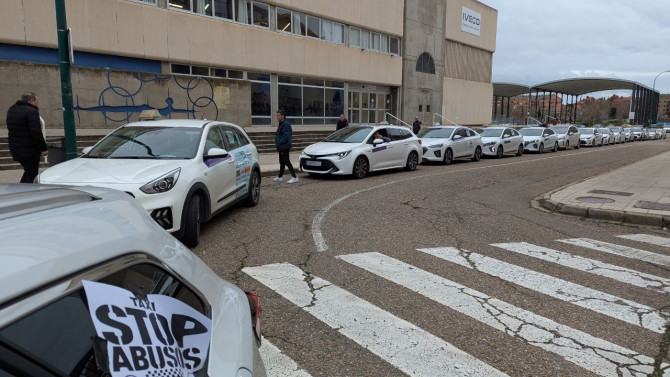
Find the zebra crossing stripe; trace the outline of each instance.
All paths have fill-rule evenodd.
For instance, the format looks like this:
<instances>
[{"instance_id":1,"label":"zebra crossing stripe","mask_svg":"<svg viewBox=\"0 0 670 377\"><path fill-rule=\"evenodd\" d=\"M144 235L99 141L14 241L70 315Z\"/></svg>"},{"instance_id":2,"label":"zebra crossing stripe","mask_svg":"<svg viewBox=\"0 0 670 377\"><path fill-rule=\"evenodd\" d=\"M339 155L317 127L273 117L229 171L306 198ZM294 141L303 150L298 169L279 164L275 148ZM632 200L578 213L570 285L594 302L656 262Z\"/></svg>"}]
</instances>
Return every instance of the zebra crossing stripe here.
<instances>
[{"instance_id":1,"label":"zebra crossing stripe","mask_svg":"<svg viewBox=\"0 0 670 377\"><path fill-rule=\"evenodd\" d=\"M663 237L659 236L644 234L633 234L629 235L621 235L617 237L622 238L650 244L666 247L670 247L670 238Z\"/></svg>"},{"instance_id":2,"label":"zebra crossing stripe","mask_svg":"<svg viewBox=\"0 0 670 377\"><path fill-rule=\"evenodd\" d=\"M259 350L264 365L266 370L267 377L311 377L311 375L300 368L295 361L284 354L275 346L264 338L262 338L261 346Z\"/></svg>"},{"instance_id":3,"label":"zebra crossing stripe","mask_svg":"<svg viewBox=\"0 0 670 377\"><path fill-rule=\"evenodd\" d=\"M645 376L653 372L654 359L556 322L441 277L379 253L366 253L337 256L342 260L422 295L428 298L529 344L559 355L570 362L601 376Z\"/></svg>"},{"instance_id":4,"label":"zebra crossing stripe","mask_svg":"<svg viewBox=\"0 0 670 377\"><path fill-rule=\"evenodd\" d=\"M567 267L605 277L625 283L670 294L670 280L660 277L626 268L579 256L572 255L568 253L523 242L518 243L506 243L490 244L493 246L523 255L532 257L561 265Z\"/></svg>"},{"instance_id":5,"label":"zebra crossing stripe","mask_svg":"<svg viewBox=\"0 0 670 377\"><path fill-rule=\"evenodd\" d=\"M626 246L609 243L586 238L578 238L574 239L563 239L557 241L578 246L616 255L627 258L639 260L662 266L670 267L670 256L655 253L644 250Z\"/></svg>"},{"instance_id":6,"label":"zebra crossing stripe","mask_svg":"<svg viewBox=\"0 0 670 377\"><path fill-rule=\"evenodd\" d=\"M479 254L451 247L418 249L420 251L442 259L501 279L541 293L620 320L659 333L664 333L666 321L656 309L628 300L573 283L551 276L517 266Z\"/></svg>"},{"instance_id":7,"label":"zebra crossing stripe","mask_svg":"<svg viewBox=\"0 0 670 377\"><path fill-rule=\"evenodd\" d=\"M257 280L348 338L370 351L406 374L414 376L507 376L505 374L426 331L320 278L306 274L297 267L286 263L243 268L245 273Z\"/></svg>"}]
</instances>

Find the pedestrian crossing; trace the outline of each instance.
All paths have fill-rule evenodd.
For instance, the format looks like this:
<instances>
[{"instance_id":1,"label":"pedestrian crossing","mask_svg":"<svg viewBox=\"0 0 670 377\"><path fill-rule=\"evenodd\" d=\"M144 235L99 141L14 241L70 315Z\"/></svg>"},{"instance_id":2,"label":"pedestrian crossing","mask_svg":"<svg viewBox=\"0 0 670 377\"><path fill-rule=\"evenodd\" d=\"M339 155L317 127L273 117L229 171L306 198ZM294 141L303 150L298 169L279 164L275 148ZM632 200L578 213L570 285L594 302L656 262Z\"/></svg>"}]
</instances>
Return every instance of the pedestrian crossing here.
<instances>
[{"instance_id":1,"label":"pedestrian crossing","mask_svg":"<svg viewBox=\"0 0 670 377\"><path fill-rule=\"evenodd\" d=\"M657 371L656 376L670 376L670 365L655 362L653 355L647 355L574 328L451 280L378 252L366 252L334 256L340 261L408 290L542 351L555 355L595 375L604 376L647 376ZM242 269L250 276L339 333L409 376L507 376L504 371L458 348L449 342L383 309L320 277L309 274L288 262ZM539 293L638 327L642 337L665 333L670 316L667 312L575 283L519 266L485 255L453 247L417 248L417 255L426 255ZM491 254L510 252L525 257L538 259L602 278L649 290L657 294L670 293L670 279L550 248L523 242L492 243ZM563 243L662 265L664 254L590 239L555 240ZM273 360L267 376L310 377L308 365L300 366L265 339L261 352L263 360ZM622 239L670 248L670 238L641 235L621 235Z\"/></svg>"}]
</instances>

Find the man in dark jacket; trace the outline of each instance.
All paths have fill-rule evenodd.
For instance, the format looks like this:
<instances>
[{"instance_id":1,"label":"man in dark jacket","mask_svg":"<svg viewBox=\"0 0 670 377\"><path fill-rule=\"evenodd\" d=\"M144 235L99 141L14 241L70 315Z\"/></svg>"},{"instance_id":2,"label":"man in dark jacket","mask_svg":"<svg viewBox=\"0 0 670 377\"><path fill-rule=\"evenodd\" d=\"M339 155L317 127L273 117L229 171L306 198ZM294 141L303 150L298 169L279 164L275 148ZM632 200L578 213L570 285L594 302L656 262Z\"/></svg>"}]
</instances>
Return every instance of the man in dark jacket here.
<instances>
[{"instance_id":1,"label":"man in dark jacket","mask_svg":"<svg viewBox=\"0 0 670 377\"><path fill-rule=\"evenodd\" d=\"M415 116L415 120L413 124L413 132L414 134L418 134L422 126L422 122L420 121L418 115L416 118Z\"/></svg>"},{"instance_id":2,"label":"man in dark jacket","mask_svg":"<svg viewBox=\"0 0 670 377\"><path fill-rule=\"evenodd\" d=\"M290 150L292 147L292 128L290 124L286 119L284 110L279 110L277 113L277 119L279 123L277 131L276 130L275 141L276 147L279 154L280 171L278 176L272 179L277 182L282 182L285 167L288 167L290 174L293 177L286 182L291 184L299 181L299 180L295 173L290 160Z\"/></svg>"},{"instance_id":3,"label":"man in dark jacket","mask_svg":"<svg viewBox=\"0 0 670 377\"><path fill-rule=\"evenodd\" d=\"M47 146L42 133L39 111L39 99L34 93L28 92L23 94L20 100L10 107L7 113L6 122L8 130L8 139L9 147L13 160L17 161L22 165L24 172L20 182L23 183L32 183L37 175L39 170L40 157L47 155Z\"/></svg>"},{"instance_id":4,"label":"man in dark jacket","mask_svg":"<svg viewBox=\"0 0 670 377\"><path fill-rule=\"evenodd\" d=\"M338 124L337 122L336 130L339 130L348 126L349 126L348 120L345 118L344 114L340 114Z\"/></svg>"}]
</instances>

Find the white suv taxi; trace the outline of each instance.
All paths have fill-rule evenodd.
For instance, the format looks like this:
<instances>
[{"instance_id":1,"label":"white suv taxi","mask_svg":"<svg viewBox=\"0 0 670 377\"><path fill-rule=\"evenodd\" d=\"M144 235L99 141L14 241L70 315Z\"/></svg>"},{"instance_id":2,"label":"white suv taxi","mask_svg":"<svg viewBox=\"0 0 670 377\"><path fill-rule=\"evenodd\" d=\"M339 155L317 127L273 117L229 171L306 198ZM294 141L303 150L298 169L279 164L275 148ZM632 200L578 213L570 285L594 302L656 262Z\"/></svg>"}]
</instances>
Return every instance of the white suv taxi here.
<instances>
[{"instance_id":1,"label":"white suv taxi","mask_svg":"<svg viewBox=\"0 0 670 377\"><path fill-rule=\"evenodd\" d=\"M47 169L38 176L37 182L46 184L87 185L111 188L125 192L134 197L161 226L179 238L190 248L198 244L201 223L208 221L217 213L240 201L252 207L259 202L261 175L257 149L242 128L230 123L202 120L157 120L130 123L115 130L92 147L84 149L82 156Z\"/></svg>"},{"instance_id":2,"label":"white suv taxi","mask_svg":"<svg viewBox=\"0 0 670 377\"><path fill-rule=\"evenodd\" d=\"M0 376L177 376L265 377L266 372L258 350L260 343L260 308L257 297L219 278L204 262L165 231L128 194L103 188L15 184L0 186L0 343Z\"/></svg>"}]
</instances>

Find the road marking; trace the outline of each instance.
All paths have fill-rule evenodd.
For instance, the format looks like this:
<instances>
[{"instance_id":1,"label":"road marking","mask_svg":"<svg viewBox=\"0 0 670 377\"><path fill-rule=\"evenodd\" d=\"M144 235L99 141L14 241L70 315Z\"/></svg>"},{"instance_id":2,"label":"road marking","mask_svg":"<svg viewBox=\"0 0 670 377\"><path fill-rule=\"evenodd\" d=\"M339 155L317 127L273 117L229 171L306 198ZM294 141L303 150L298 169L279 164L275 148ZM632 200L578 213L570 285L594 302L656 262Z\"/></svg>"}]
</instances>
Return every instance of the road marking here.
<instances>
[{"instance_id":1,"label":"road marking","mask_svg":"<svg viewBox=\"0 0 670 377\"><path fill-rule=\"evenodd\" d=\"M479 254L451 247L421 249L417 250L445 260L504 280L544 294L608 316L661 334L665 332L666 319L660 315L656 309L628 300L573 283L554 277L520 267Z\"/></svg>"},{"instance_id":2,"label":"road marking","mask_svg":"<svg viewBox=\"0 0 670 377\"><path fill-rule=\"evenodd\" d=\"M259 351L266 370L267 377L311 377L310 374L299 368L296 362L281 352L280 349L275 346L264 338L263 337Z\"/></svg>"},{"instance_id":3,"label":"road marking","mask_svg":"<svg viewBox=\"0 0 670 377\"><path fill-rule=\"evenodd\" d=\"M323 235L322 228L322 224L325 217L332 208L346 199L364 192L375 190L389 185L401 183L411 180L433 177L464 172L509 166L522 164L553 159L600 152L602 149L595 150L567 153L563 153L557 156L550 156L538 158L530 160L526 160L469 168L454 170L450 170L443 172L413 176L356 191L341 197L333 201L319 211L313 219L311 230L317 252L324 252L330 250ZM626 148L630 145L622 145L616 147Z\"/></svg>"},{"instance_id":4,"label":"road marking","mask_svg":"<svg viewBox=\"0 0 670 377\"><path fill-rule=\"evenodd\" d=\"M507 376L505 374L437 337L406 321L395 316L320 278L307 275L297 267L287 263L283 263L244 268L243 271L326 324L410 376Z\"/></svg>"},{"instance_id":5,"label":"road marking","mask_svg":"<svg viewBox=\"0 0 670 377\"><path fill-rule=\"evenodd\" d=\"M645 234L633 234L629 235L621 235L617 237L651 244L666 247L670 247L670 238L664 237Z\"/></svg>"},{"instance_id":6,"label":"road marking","mask_svg":"<svg viewBox=\"0 0 670 377\"><path fill-rule=\"evenodd\" d=\"M428 298L529 344L559 355L570 362L601 376L645 376L653 372L654 359L556 322L459 284L379 253L340 255L337 258L420 294Z\"/></svg>"},{"instance_id":7,"label":"road marking","mask_svg":"<svg viewBox=\"0 0 670 377\"><path fill-rule=\"evenodd\" d=\"M575 239L569 239L557 240L560 242L578 246L616 255L628 258L647 262L658 265L670 267L670 256L659 254L636 248L609 243L586 238L577 238Z\"/></svg>"},{"instance_id":8,"label":"road marking","mask_svg":"<svg viewBox=\"0 0 670 377\"><path fill-rule=\"evenodd\" d=\"M605 277L636 286L654 290L666 293L670 293L670 279L668 279L595 260L569 254L564 252L523 242L518 243L506 243L490 244L493 246L517 253L523 255L532 257L561 265L567 267Z\"/></svg>"}]
</instances>

